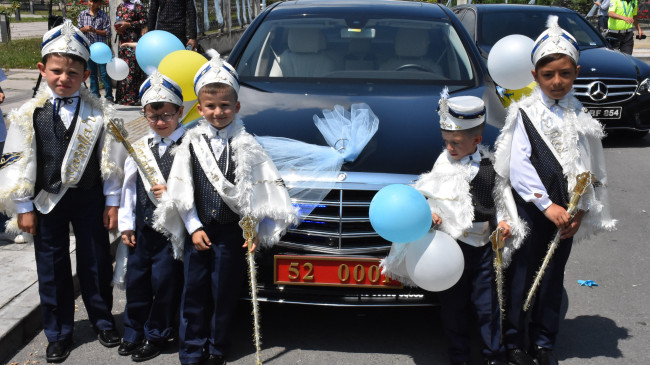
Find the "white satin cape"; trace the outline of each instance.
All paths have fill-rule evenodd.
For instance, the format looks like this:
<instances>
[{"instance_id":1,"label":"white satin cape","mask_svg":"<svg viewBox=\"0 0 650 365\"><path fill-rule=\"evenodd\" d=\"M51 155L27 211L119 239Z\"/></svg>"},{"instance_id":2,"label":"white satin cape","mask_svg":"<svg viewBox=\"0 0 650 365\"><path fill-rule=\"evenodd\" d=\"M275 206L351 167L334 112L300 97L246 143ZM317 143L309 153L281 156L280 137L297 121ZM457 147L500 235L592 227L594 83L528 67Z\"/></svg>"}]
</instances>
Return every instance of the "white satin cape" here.
<instances>
[{"instance_id":1,"label":"white satin cape","mask_svg":"<svg viewBox=\"0 0 650 365\"><path fill-rule=\"evenodd\" d=\"M616 221L610 216L607 188L608 183L603 150L601 140L605 135L602 125L590 115L573 95L569 95L569 108L563 110L563 118L561 119L548 109L542 100L541 91L538 86L532 93L533 94L509 106L505 124L495 144L494 163L495 170L504 184L510 184L510 160L513 136L520 109L524 110L540 135L561 164L568 183L569 197L576 184L576 176L586 170L594 174L598 184L589 188L580 200L579 207L585 211L580 227L574 238L574 243L580 242L601 231L612 231L616 229ZM545 135L540 124L547 118L554 118L553 121L562 133L558 135ZM513 252L520 247L521 242L505 242L504 259L509 261Z\"/></svg>"},{"instance_id":2,"label":"white satin cape","mask_svg":"<svg viewBox=\"0 0 650 365\"><path fill-rule=\"evenodd\" d=\"M8 117L10 125L4 148L5 153L15 152L21 156L18 160L0 169L0 210L9 216L14 217L7 223L7 230L19 233L16 220L16 207L13 200L22 198L33 197L39 192L34 192L37 168L36 163L36 141L34 137L33 116L35 109L44 105L52 94L46 84L42 85L36 96L17 109L11 111ZM104 126L104 130L98 140L101 150L100 167L102 180L123 180L123 164L126 157L126 152L120 144L110 133L106 133L109 116L113 113L112 107L94 96L85 87L79 90L80 104L79 118L83 120L94 116L96 122L101 122ZM48 205L47 210L51 210L59 200L46 198Z\"/></svg>"},{"instance_id":3,"label":"white satin cape","mask_svg":"<svg viewBox=\"0 0 650 365\"><path fill-rule=\"evenodd\" d=\"M446 233L455 239L460 238L464 231L472 227L474 216L474 210L469 185L471 178L471 170L469 165L457 163L445 149L437 159L431 171L421 175L415 184L415 188L425 196L431 208L431 212L439 215L442 219L442 223L437 229ZM519 246L527 232L526 224L518 217L515 203L509 187L497 181L493 192L498 221L504 220L511 226L512 237L507 240ZM415 286L405 270L405 256L409 243L403 244L392 244L390 253L382 262L383 272L407 285ZM478 145L479 149L483 157L492 159L492 155L486 146Z\"/></svg>"},{"instance_id":4,"label":"white satin cape","mask_svg":"<svg viewBox=\"0 0 650 365\"><path fill-rule=\"evenodd\" d=\"M235 181L234 186L221 177L215 187L226 204L241 217L251 215L259 222L258 237L261 245L269 247L279 241L289 225L297 223L297 211L293 206L280 175L273 163L253 136L246 132L241 119L237 118L234 122L231 144L233 161L235 165ZM209 134L209 125L203 118L197 126L187 132L181 145L175 149L175 159L168 179L167 194L163 195L154 213L154 228L164 233L174 210L178 210L181 216L185 216L194 206L194 186L192 180L192 167L190 149L190 144L197 146L205 142L202 135ZM182 237L171 236L175 256L182 255L183 246ZM213 155L202 156L199 151L203 149L194 147L198 160L217 162ZM206 174L209 178L213 171Z\"/></svg>"}]
</instances>

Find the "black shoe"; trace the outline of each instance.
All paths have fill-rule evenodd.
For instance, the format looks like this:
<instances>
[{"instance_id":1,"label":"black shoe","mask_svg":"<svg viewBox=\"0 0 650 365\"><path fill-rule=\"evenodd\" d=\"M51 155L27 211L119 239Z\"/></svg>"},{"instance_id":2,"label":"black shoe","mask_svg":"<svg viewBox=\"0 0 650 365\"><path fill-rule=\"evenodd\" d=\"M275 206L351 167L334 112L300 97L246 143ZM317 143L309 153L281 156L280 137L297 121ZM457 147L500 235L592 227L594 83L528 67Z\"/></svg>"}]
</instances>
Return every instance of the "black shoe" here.
<instances>
[{"instance_id":1,"label":"black shoe","mask_svg":"<svg viewBox=\"0 0 650 365\"><path fill-rule=\"evenodd\" d=\"M163 347L159 345L147 340L133 353L131 357L133 361L138 362L146 361L152 359L156 357L161 353L162 348Z\"/></svg>"},{"instance_id":2,"label":"black shoe","mask_svg":"<svg viewBox=\"0 0 650 365\"><path fill-rule=\"evenodd\" d=\"M531 356L527 354L524 350L518 348L508 349L508 360L509 364L514 365L536 365Z\"/></svg>"},{"instance_id":3,"label":"black shoe","mask_svg":"<svg viewBox=\"0 0 650 365\"><path fill-rule=\"evenodd\" d=\"M223 356L219 355L210 354L207 358L203 360L202 365L224 365L227 363L226 362Z\"/></svg>"},{"instance_id":4,"label":"black shoe","mask_svg":"<svg viewBox=\"0 0 650 365\"><path fill-rule=\"evenodd\" d=\"M54 363L59 363L65 361L69 355L71 350L72 340L62 340L60 341L50 342L47 347L46 352L46 358L47 362Z\"/></svg>"},{"instance_id":5,"label":"black shoe","mask_svg":"<svg viewBox=\"0 0 650 365\"><path fill-rule=\"evenodd\" d=\"M121 339L119 333L114 328L110 330L100 330L98 333L98 339L100 343L104 346L108 348L116 347L116 346L120 345Z\"/></svg>"},{"instance_id":6,"label":"black shoe","mask_svg":"<svg viewBox=\"0 0 650 365\"><path fill-rule=\"evenodd\" d=\"M537 346L532 346L530 352L531 356L534 357L538 365L555 365L559 364L559 363L552 350Z\"/></svg>"},{"instance_id":7,"label":"black shoe","mask_svg":"<svg viewBox=\"0 0 650 365\"><path fill-rule=\"evenodd\" d=\"M140 346L140 344L126 341L122 341L118 349L118 354L122 356L125 356L130 355L137 350Z\"/></svg>"}]
</instances>

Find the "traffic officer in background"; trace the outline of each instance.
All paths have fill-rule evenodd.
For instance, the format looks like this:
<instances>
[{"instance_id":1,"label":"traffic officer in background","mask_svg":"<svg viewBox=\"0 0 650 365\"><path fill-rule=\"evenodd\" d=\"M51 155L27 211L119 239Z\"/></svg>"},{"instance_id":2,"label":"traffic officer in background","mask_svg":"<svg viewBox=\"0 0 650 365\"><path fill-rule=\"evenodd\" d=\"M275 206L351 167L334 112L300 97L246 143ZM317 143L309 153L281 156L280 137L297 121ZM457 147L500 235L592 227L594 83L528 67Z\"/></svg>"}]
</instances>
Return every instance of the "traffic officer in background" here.
<instances>
[{"instance_id":1,"label":"traffic officer in background","mask_svg":"<svg viewBox=\"0 0 650 365\"><path fill-rule=\"evenodd\" d=\"M614 48L618 49L622 52L631 55L633 50L634 42L634 35L633 28L635 25L638 31L637 39L644 39L645 37L637 18L638 6L638 0L611 0L608 12L609 17L608 24L608 36L617 39L618 43Z\"/></svg>"}]
</instances>

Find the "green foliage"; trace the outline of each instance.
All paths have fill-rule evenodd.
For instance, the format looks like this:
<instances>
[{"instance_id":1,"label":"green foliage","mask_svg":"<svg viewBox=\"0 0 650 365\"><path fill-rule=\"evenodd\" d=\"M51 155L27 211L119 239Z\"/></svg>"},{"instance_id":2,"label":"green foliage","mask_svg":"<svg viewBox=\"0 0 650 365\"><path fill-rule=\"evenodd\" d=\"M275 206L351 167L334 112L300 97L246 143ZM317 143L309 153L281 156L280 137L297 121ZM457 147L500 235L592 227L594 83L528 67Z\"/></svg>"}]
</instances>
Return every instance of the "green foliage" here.
<instances>
[{"instance_id":1,"label":"green foliage","mask_svg":"<svg viewBox=\"0 0 650 365\"><path fill-rule=\"evenodd\" d=\"M41 38L32 38L30 39L25 39L13 40L5 44L0 44L0 64L4 68L36 69L36 64L41 61L41 57L40 48Z\"/></svg>"},{"instance_id":2,"label":"green foliage","mask_svg":"<svg viewBox=\"0 0 650 365\"><path fill-rule=\"evenodd\" d=\"M80 0L76 0L71 2L71 5L66 5L66 18L71 20L74 25L77 27L79 14L84 10L88 9L90 5L86 4L82 4Z\"/></svg>"}]
</instances>

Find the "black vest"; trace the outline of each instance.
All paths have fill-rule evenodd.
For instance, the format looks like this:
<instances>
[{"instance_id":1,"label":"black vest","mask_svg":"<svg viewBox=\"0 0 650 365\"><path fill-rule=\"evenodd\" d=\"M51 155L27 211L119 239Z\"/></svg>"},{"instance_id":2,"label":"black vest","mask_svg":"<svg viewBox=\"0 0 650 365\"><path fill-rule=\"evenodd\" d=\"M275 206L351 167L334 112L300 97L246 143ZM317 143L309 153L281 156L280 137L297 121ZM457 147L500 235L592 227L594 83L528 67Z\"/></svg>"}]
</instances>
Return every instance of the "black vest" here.
<instances>
[{"instance_id":1,"label":"black vest","mask_svg":"<svg viewBox=\"0 0 650 365\"><path fill-rule=\"evenodd\" d=\"M136 181L136 197L135 222L137 227L147 226L152 227L153 223L153 213L156 207L150 199L145 188L139 172L136 172L137 176ZM159 156L159 146L156 144L150 148L156 160L158 166L166 182L167 180L175 157L170 152L173 146L181 143L182 137L178 141L167 148L163 156ZM148 146L151 146L152 138L148 139Z\"/></svg>"},{"instance_id":2,"label":"black vest","mask_svg":"<svg viewBox=\"0 0 650 365\"><path fill-rule=\"evenodd\" d=\"M480 162L478 173L470 183L470 192L472 196L472 203L474 207L474 222L483 222L488 221L493 223L495 220L496 212L493 195L495 180L495 172L491 161L487 158L482 158Z\"/></svg>"},{"instance_id":3,"label":"black vest","mask_svg":"<svg viewBox=\"0 0 650 365\"><path fill-rule=\"evenodd\" d=\"M231 223L239 220L239 216L228 207L214 187L210 182L204 172L197 158L192 145L190 145L190 149L192 160L192 175L194 186L194 195L197 212L201 223L205 226L215 223L220 224ZM220 156L217 162L219 168L225 177L230 183L234 183L235 177L235 167L232 158L232 148L228 148L232 141L228 140L227 144ZM208 138L204 135L210 149L214 157L214 152ZM228 160L228 170L225 172L226 164Z\"/></svg>"},{"instance_id":4,"label":"black vest","mask_svg":"<svg viewBox=\"0 0 650 365\"><path fill-rule=\"evenodd\" d=\"M62 186L61 175L61 169L65 155L73 135L78 117L74 119L67 130L58 114L53 123L53 107L51 102L47 101L44 106L35 109L33 120L36 143L37 174L35 185L35 192L42 190L55 194L59 192ZM100 164L97 156L99 143L95 143L87 164L80 180L77 185L78 188L89 189L101 183Z\"/></svg>"},{"instance_id":5,"label":"black vest","mask_svg":"<svg viewBox=\"0 0 650 365\"><path fill-rule=\"evenodd\" d=\"M530 160L547 192L549 197L552 202L565 208L567 207L569 201L568 190L568 183L563 173L563 169L561 165L557 160L524 111L520 109L521 114L525 129L531 145L531 153ZM514 194L516 202L524 203L523 199L518 194Z\"/></svg>"}]
</instances>

